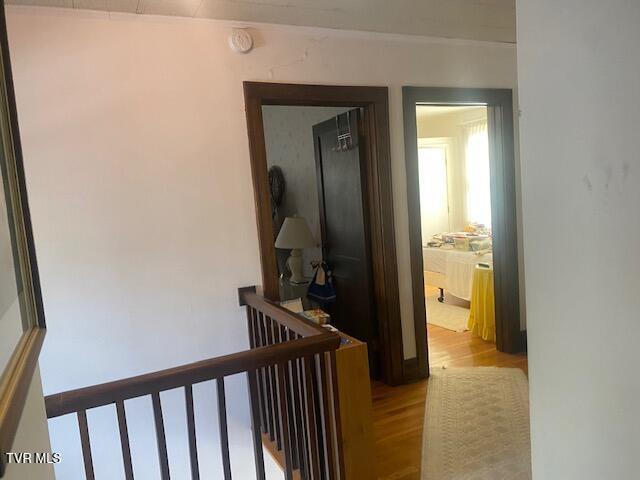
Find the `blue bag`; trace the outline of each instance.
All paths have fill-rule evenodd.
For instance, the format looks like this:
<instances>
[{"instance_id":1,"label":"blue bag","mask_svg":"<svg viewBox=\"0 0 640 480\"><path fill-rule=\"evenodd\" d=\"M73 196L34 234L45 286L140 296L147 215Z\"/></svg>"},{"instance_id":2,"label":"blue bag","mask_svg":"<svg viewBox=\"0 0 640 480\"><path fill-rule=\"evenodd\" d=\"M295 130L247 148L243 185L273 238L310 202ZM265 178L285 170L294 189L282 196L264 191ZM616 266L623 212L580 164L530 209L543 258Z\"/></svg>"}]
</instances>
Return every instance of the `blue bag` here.
<instances>
[{"instance_id":1,"label":"blue bag","mask_svg":"<svg viewBox=\"0 0 640 480\"><path fill-rule=\"evenodd\" d=\"M336 301L336 293L331 269L329 267L326 262L320 262L317 267L307 292L307 297L321 304L328 304Z\"/></svg>"}]
</instances>

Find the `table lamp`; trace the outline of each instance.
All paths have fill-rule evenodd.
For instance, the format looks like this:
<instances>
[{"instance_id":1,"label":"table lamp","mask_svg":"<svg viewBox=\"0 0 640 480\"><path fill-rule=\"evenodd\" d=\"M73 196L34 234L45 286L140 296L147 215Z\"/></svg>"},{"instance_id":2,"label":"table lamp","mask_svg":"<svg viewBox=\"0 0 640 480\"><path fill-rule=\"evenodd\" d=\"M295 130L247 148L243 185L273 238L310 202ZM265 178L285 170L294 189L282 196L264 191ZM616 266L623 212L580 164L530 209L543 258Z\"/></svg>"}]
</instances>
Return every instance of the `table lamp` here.
<instances>
[{"instance_id":1,"label":"table lamp","mask_svg":"<svg viewBox=\"0 0 640 480\"><path fill-rule=\"evenodd\" d=\"M291 272L290 283L295 284L301 284L306 283L303 273L303 261L301 249L315 246L316 242L310 230L304 217L286 217L278 234L275 244L275 248L286 249L291 249L290 255L287 260L286 264Z\"/></svg>"}]
</instances>

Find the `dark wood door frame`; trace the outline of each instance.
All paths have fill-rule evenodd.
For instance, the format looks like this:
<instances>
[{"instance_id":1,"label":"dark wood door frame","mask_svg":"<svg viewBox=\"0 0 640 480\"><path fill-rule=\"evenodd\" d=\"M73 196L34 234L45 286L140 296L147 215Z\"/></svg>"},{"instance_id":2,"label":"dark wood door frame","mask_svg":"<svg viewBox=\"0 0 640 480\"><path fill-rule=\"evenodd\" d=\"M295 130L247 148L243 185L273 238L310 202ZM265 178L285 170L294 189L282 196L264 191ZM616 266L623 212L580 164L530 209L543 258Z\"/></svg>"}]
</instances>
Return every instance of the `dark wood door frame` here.
<instances>
[{"instance_id":1,"label":"dark wood door frame","mask_svg":"<svg viewBox=\"0 0 640 480\"><path fill-rule=\"evenodd\" d=\"M263 105L358 107L362 107L364 128L367 134L366 148L370 162L365 176L369 220L375 302L380 341L381 367L383 380L391 385L404 382L402 337L399 298L391 175L388 99L388 89L384 87L336 86L244 82L244 88L246 115L262 269L262 279L265 297L275 300L279 298L278 273L273 236L267 172L267 161L262 110Z\"/></svg>"},{"instance_id":2,"label":"dark wood door frame","mask_svg":"<svg viewBox=\"0 0 640 480\"><path fill-rule=\"evenodd\" d=\"M496 134L490 137L491 201L493 242L494 246L494 280L497 350L513 353L524 350L520 325L519 285L515 177L514 133L512 93L510 89L458 88L434 87L403 87L404 130L409 222L410 250L415 331L417 346L417 360L415 375L419 377L427 377L428 355L422 250L418 159L416 105L486 105L489 127Z\"/></svg>"}]
</instances>

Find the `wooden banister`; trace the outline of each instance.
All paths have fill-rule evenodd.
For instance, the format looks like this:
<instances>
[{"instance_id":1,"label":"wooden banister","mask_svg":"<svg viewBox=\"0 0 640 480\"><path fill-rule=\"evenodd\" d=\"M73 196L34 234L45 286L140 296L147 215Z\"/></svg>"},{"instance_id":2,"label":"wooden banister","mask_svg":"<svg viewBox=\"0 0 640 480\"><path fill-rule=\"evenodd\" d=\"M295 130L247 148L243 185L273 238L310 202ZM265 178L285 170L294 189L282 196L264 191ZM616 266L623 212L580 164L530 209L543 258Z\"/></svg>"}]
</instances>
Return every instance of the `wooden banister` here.
<instances>
[{"instance_id":1,"label":"wooden banister","mask_svg":"<svg viewBox=\"0 0 640 480\"><path fill-rule=\"evenodd\" d=\"M252 287L239 290L240 304L246 306L250 349L244 351L124 379L46 396L45 402L48 419L73 413L77 414L86 479L94 479L94 474L87 411L93 408L115 404L126 480L134 479L124 400L151 395L159 462L159 478L169 480L171 467L169 462L160 392L180 387L184 388L191 475L192 480L200 479L194 412L193 384L216 379L220 443L222 451L222 479L231 480L232 472L230 460L224 377L241 373L247 374L257 480L263 480L265 476L262 449L262 435L276 443L284 458L285 479L301 478L317 480L338 478L340 450L335 423L336 397L331 394L331 354L340 346L340 336L259 296Z\"/></svg>"},{"instance_id":2,"label":"wooden banister","mask_svg":"<svg viewBox=\"0 0 640 480\"><path fill-rule=\"evenodd\" d=\"M218 378L244 372L290 360L306 355L320 353L337 348L340 340L337 335L327 332L325 334L299 339L295 341L258 348L151 373L47 396L45 400L48 419L82 410L106 405L120 401Z\"/></svg>"}]
</instances>

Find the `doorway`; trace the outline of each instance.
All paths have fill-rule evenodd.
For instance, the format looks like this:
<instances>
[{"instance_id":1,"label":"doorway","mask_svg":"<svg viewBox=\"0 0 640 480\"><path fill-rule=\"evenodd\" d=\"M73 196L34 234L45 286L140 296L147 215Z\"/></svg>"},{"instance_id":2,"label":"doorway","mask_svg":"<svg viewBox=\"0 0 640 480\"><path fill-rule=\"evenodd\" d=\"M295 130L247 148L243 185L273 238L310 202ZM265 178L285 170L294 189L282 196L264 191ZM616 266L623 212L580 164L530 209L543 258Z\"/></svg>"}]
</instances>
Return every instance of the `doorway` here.
<instances>
[{"instance_id":1,"label":"doorway","mask_svg":"<svg viewBox=\"0 0 640 480\"><path fill-rule=\"evenodd\" d=\"M283 298L281 286L282 259L278 260L274 229L272 201L269 174L269 163L265 130L265 107L329 107L343 109L338 115L332 115L314 124L314 131L309 131L309 138L314 138L320 225L320 232L322 257L331 257L334 263L349 258L353 261L352 242L346 247L326 236L336 229L331 225L339 216L348 214L356 220L350 223L349 235L356 233L362 244L355 247L358 252L364 252L364 257L341 268L341 273L351 270L350 275L362 280L358 290L370 290L366 302L371 312L363 316L360 308L355 309L349 291L337 292L347 300L340 307L343 311L334 313L346 320L338 327L366 342L374 357L372 370L387 384L403 383L403 356L393 215L388 120L388 90L380 87L327 86L245 82L244 89L253 183L255 196L264 292L264 296L277 302ZM352 184L338 193L357 195L362 204L351 211L331 204L325 197L329 195L334 199L338 170L330 164L338 160L335 155L341 160L359 168L347 177ZM350 131L351 140L358 149L346 147L344 152L336 152L336 121L338 131ZM337 277L336 290L340 289L339 285L354 286L354 282L346 282Z\"/></svg>"},{"instance_id":2,"label":"doorway","mask_svg":"<svg viewBox=\"0 0 640 480\"><path fill-rule=\"evenodd\" d=\"M427 332L439 329L462 332L469 329L472 333L495 343L498 351L513 353L521 351L525 348L520 328L515 192L515 170L511 90L498 89L465 89L430 87L403 87L403 96L411 261L415 329L417 344L417 366L420 376L428 376L428 357Z\"/></svg>"}]
</instances>

